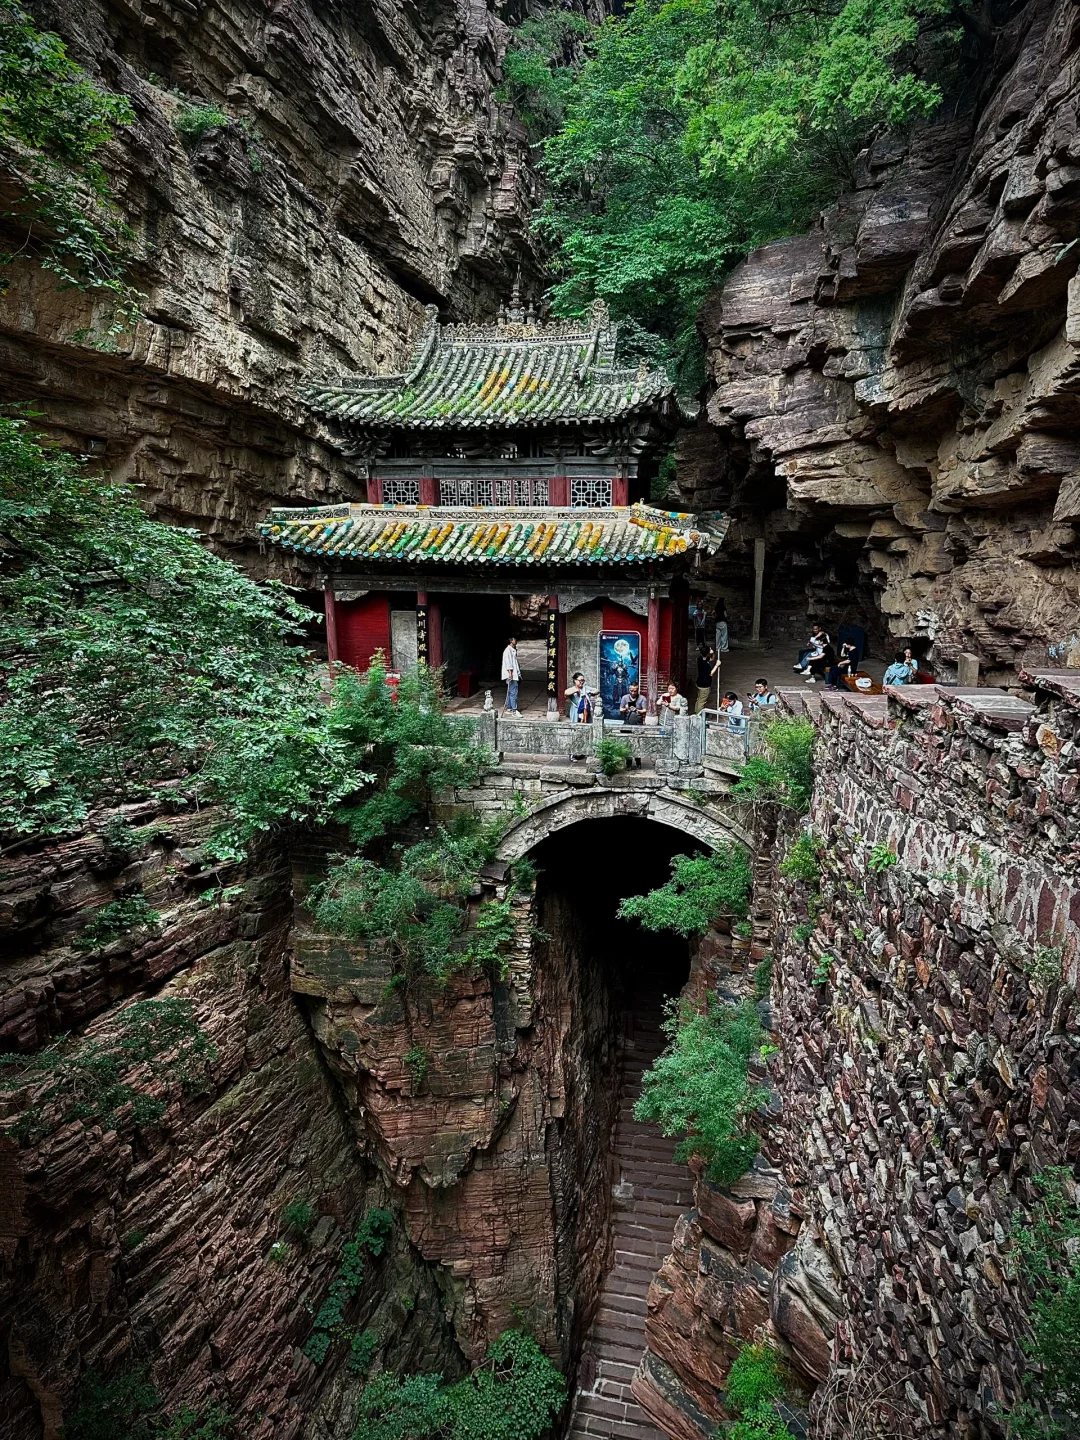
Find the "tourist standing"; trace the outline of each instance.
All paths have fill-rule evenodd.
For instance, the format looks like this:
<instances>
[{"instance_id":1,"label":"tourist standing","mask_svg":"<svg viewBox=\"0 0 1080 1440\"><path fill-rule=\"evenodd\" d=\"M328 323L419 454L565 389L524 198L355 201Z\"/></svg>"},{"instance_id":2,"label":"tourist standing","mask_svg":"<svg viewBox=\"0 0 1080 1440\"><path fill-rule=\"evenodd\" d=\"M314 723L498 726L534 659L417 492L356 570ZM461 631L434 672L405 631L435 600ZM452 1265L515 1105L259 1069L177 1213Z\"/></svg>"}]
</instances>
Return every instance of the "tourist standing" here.
<instances>
[{"instance_id":1,"label":"tourist standing","mask_svg":"<svg viewBox=\"0 0 1080 1440\"><path fill-rule=\"evenodd\" d=\"M909 647L903 651L895 653L893 663L886 669L883 679L883 685L904 685L914 683L917 669L917 664Z\"/></svg>"},{"instance_id":2,"label":"tourist standing","mask_svg":"<svg viewBox=\"0 0 1080 1440\"><path fill-rule=\"evenodd\" d=\"M572 685L564 692L567 701L568 721L573 725L591 724L593 716L593 697L597 692L586 688L583 672L575 672L572 678ZM584 754L574 753L575 747L572 742L570 760L579 760L584 758Z\"/></svg>"},{"instance_id":3,"label":"tourist standing","mask_svg":"<svg viewBox=\"0 0 1080 1440\"><path fill-rule=\"evenodd\" d=\"M696 600L690 609L690 619L694 629L695 643L702 649L705 645L705 631L707 619L706 611L700 600Z\"/></svg>"},{"instance_id":4,"label":"tourist standing","mask_svg":"<svg viewBox=\"0 0 1080 1440\"><path fill-rule=\"evenodd\" d=\"M638 727L643 726L647 703L637 684L633 682L629 687L627 694L621 698L619 706L620 715L625 725ZM630 762L631 767L641 768L641 756L632 756Z\"/></svg>"},{"instance_id":5,"label":"tourist standing","mask_svg":"<svg viewBox=\"0 0 1080 1440\"><path fill-rule=\"evenodd\" d=\"M502 655L501 677L507 686L505 709L506 714L519 715L518 704L518 694L521 674L517 651L517 642L515 636L510 636Z\"/></svg>"},{"instance_id":6,"label":"tourist standing","mask_svg":"<svg viewBox=\"0 0 1080 1440\"><path fill-rule=\"evenodd\" d=\"M719 671L720 663L713 648L702 645L698 651L697 661L695 713L699 713L707 706L710 695L712 678Z\"/></svg>"},{"instance_id":7,"label":"tourist standing","mask_svg":"<svg viewBox=\"0 0 1080 1440\"><path fill-rule=\"evenodd\" d=\"M676 681L671 681L659 698L659 707L661 728L668 729L668 717L689 714L689 707L686 698L679 693Z\"/></svg>"},{"instance_id":8,"label":"tourist standing","mask_svg":"<svg viewBox=\"0 0 1080 1440\"><path fill-rule=\"evenodd\" d=\"M718 654L726 653L729 649L729 633L725 602L720 598L716 604L715 627L715 648Z\"/></svg>"}]
</instances>

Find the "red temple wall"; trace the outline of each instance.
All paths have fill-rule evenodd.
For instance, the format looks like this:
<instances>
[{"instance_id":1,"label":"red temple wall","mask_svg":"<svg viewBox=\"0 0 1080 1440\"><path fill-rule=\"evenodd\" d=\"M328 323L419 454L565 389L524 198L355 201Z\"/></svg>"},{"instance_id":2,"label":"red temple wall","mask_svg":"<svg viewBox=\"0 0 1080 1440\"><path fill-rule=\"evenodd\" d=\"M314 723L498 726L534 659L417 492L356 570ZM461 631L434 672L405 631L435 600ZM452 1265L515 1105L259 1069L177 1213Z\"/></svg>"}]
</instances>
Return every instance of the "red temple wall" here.
<instances>
[{"instance_id":1,"label":"red temple wall","mask_svg":"<svg viewBox=\"0 0 1080 1440\"><path fill-rule=\"evenodd\" d=\"M610 601L605 601L603 605L603 631L608 632L636 632L640 637L641 667L644 681L647 666L648 630L647 620L631 611ZM661 599L660 604L660 625L658 671L659 686L663 689L671 675L671 669L673 650L673 630L676 618L675 606L671 600ZM676 676L677 681L682 685L682 676Z\"/></svg>"},{"instance_id":2,"label":"red temple wall","mask_svg":"<svg viewBox=\"0 0 1080 1440\"><path fill-rule=\"evenodd\" d=\"M359 670L366 670L376 649L382 649L389 665L391 652L390 621L390 600L385 593L373 592L356 601L339 602L336 608L338 644L341 661Z\"/></svg>"}]
</instances>

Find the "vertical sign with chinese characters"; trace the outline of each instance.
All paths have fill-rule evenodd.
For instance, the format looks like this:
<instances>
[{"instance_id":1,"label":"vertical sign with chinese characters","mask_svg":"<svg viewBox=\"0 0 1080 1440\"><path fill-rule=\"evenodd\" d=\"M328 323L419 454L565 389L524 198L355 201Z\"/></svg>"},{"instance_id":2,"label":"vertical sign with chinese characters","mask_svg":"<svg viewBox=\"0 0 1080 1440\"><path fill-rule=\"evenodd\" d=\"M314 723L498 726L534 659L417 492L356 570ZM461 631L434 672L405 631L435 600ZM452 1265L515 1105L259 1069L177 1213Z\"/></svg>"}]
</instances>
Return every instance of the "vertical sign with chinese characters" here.
<instances>
[{"instance_id":1,"label":"vertical sign with chinese characters","mask_svg":"<svg viewBox=\"0 0 1080 1440\"><path fill-rule=\"evenodd\" d=\"M549 606L548 611L547 650L547 693L549 697L557 697L558 689L557 669L558 619L558 612Z\"/></svg>"},{"instance_id":2,"label":"vertical sign with chinese characters","mask_svg":"<svg viewBox=\"0 0 1080 1440\"><path fill-rule=\"evenodd\" d=\"M417 605L416 612L417 638L417 664L423 666L427 666L429 658L428 639L428 604Z\"/></svg>"}]
</instances>

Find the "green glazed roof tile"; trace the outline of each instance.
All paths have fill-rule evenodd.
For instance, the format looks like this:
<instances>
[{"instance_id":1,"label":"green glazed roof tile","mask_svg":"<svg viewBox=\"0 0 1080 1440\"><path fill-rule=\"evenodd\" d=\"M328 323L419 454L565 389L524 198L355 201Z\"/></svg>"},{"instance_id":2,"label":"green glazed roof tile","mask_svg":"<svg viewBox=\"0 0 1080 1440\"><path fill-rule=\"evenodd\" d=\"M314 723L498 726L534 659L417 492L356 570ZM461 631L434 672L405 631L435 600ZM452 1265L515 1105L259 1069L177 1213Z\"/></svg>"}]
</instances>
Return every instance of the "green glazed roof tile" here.
<instances>
[{"instance_id":1,"label":"green glazed roof tile","mask_svg":"<svg viewBox=\"0 0 1080 1440\"><path fill-rule=\"evenodd\" d=\"M504 506L461 510L439 507L356 505L297 510L273 510L259 532L272 543L299 554L382 563L405 560L413 563L533 565L559 563L598 565L674 557L689 551L716 552L728 527L724 518L710 533L698 527L694 516L645 506L573 511L554 507L526 510Z\"/></svg>"},{"instance_id":2,"label":"green glazed roof tile","mask_svg":"<svg viewBox=\"0 0 1080 1440\"><path fill-rule=\"evenodd\" d=\"M605 306L597 302L586 320L536 324L521 317L491 325L439 325L434 307L428 307L428 320L408 372L313 384L305 392L314 409L346 426L394 429L474 428L604 421L671 404L690 414L692 408L676 400L673 384L663 370L615 367L614 357L617 327L611 324Z\"/></svg>"}]
</instances>

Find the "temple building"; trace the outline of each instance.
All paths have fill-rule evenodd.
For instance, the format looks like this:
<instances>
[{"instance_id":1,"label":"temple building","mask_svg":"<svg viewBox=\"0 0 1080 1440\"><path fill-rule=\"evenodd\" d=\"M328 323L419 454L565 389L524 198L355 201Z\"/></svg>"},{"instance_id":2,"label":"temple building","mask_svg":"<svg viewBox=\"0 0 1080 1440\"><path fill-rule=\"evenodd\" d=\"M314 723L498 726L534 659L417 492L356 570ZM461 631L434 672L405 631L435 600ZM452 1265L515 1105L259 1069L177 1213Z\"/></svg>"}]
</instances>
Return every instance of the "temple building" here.
<instances>
[{"instance_id":1,"label":"temple building","mask_svg":"<svg viewBox=\"0 0 1080 1440\"><path fill-rule=\"evenodd\" d=\"M585 322L536 323L517 308L494 325L441 326L432 308L408 372L312 386L309 398L368 487L366 503L273 511L260 529L267 541L310 558L323 577L329 657L363 669L379 649L397 671L422 663L445 667L449 687L498 677L498 658L512 628L511 597L536 597L547 618L546 691L553 711L577 669L600 691L607 713L630 677L640 682L653 710L659 687L672 676L682 686L686 660L689 576L702 555L718 549L727 524L719 517L704 528L691 516L655 509L645 501L660 458L684 415L667 374L643 364L622 368L616 362L617 329L597 304Z\"/></svg>"}]
</instances>

